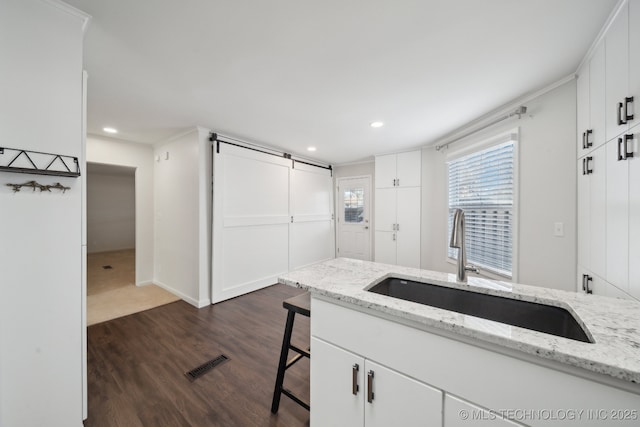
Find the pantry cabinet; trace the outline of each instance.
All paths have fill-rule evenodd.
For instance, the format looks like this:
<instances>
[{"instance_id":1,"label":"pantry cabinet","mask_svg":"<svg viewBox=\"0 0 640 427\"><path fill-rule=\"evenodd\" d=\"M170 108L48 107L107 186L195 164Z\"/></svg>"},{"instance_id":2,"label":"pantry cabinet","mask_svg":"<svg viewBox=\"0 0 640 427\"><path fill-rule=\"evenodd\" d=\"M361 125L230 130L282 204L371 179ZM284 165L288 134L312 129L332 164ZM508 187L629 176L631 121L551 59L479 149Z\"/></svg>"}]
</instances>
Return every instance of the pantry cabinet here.
<instances>
[{"instance_id":1,"label":"pantry cabinet","mask_svg":"<svg viewBox=\"0 0 640 427\"><path fill-rule=\"evenodd\" d=\"M421 152L419 151L377 156L375 162L375 170L376 184L374 217L375 227L375 261L380 262L418 268L420 264L420 251L421 173Z\"/></svg>"},{"instance_id":2,"label":"pantry cabinet","mask_svg":"<svg viewBox=\"0 0 640 427\"><path fill-rule=\"evenodd\" d=\"M640 93L640 0L630 0L622 3L603 38L588 62L579 72L577 104L578 168L578 268L577 286L579 290L601 295L640 299L640 268L634 260L640 258L640 194L636 184L640 178L640 163L638 146L639 120L633 109ZM598 121L603 117L606 131L597 133Z\"/></svg>"}]
</instances>

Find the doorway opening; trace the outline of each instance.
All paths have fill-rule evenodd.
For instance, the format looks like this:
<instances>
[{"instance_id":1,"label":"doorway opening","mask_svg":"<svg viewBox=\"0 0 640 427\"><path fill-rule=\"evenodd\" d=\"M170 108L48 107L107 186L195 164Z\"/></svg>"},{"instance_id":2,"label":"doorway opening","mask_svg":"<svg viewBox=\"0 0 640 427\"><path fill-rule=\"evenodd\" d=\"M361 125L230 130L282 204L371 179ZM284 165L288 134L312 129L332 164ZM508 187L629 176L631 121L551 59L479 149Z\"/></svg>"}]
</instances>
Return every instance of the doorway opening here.
<instances>
[{"instance_id":1,"label":"doorway opening","mask_svg":"<svg viewBox=\"0 0 640 427\"><path fill-rule=\"evenodd\" d=\"M87 326L142 311L180 299L155 285L136 286L136 231L136 168L123 166L94 163L87 163L87 212L86 217L87 233Z\"/></svg>"},{"instance_id":2,"label":"doorway opening","mask_svg":"<svg viewBox=\"0 0 640 427\"><path fill-rule=\"evenodd\" d=\"M359 176L357 177L345 177L337 179L336 203L337 209L337 256L351 258L371 261L371 228L371 176Z\"/></svg>"}]
</instances>

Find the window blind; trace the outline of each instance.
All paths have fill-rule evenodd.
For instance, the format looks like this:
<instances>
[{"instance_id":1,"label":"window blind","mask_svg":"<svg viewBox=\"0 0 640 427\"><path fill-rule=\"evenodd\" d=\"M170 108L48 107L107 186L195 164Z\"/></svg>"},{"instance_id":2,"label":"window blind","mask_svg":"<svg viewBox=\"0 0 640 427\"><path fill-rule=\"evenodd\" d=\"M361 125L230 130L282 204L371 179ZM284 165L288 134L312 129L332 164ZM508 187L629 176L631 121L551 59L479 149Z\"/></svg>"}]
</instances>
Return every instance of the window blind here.
<instances>
[{"instance_id":1,"label":"window blind","mask_svg":"<svg viewBox=\"0 0 640 427\"><path fill-rule=\"evenodd\" d=\"M448 230L451 235L454 208L459 208L464 211L466 224L466 250L468 262L493 272L510 277L512 276L513 220L514 196L514 141L513 140L466 155L448 162L449 198L449 213ZM458 249L449 248L449 257L456 258Z\"/></svg>"}]
</instances>

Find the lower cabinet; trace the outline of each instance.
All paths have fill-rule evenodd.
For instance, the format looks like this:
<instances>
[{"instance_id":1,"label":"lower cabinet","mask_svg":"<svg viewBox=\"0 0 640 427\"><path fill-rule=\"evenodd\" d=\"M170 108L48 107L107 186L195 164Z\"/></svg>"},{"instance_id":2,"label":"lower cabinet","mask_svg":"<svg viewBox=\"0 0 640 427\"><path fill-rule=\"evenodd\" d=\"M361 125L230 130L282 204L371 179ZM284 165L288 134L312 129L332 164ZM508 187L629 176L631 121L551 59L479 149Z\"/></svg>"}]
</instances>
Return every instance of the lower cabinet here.
<instances>
[{"instance_id":1,"label":"lower cabinet","mask_svg":"<svg viewBox=\"0 0 640 427\"><path fill-rule=\"evenodd\" d=\"M445 393L444 404L444 427L512 427L521 426L521 424L516 423L504 418L500 414L495 411L490 411L479 407L468 402Z\"/></svg>"},{"instance_id":2,"label":"lower cabinet","mask_svg":"<svg viewBox=\"0 0 640 427\"><path fill-rule=\"evenodd\" d=\"M401 426L405 427L418 426L442 426L442 392L427 385L379 364L316 338L312 338L311 379L311 400L313 404L311 414L311 426L361 426L372 427Z\"/></svg>"}]
</instances>

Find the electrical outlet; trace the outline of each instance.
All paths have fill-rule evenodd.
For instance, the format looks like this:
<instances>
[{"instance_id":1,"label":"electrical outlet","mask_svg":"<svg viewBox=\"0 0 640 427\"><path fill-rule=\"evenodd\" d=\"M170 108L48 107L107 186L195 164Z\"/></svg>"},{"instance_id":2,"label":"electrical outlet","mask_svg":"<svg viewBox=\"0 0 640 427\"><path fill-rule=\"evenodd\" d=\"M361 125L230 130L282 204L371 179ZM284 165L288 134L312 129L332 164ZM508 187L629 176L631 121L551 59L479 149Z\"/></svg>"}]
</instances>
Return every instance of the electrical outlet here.
<instances>
[{"instance_id":1,"label":"electrical outlet","mask_svg":"<svg viewBox=\"0 0 640 427\"><path fill-rule=\"evenodd\" d=\"M555 223L554 224L554 236L559 237L564 237L564 224L561 222L557 222Z\"/></svg>"}]
</instances>

